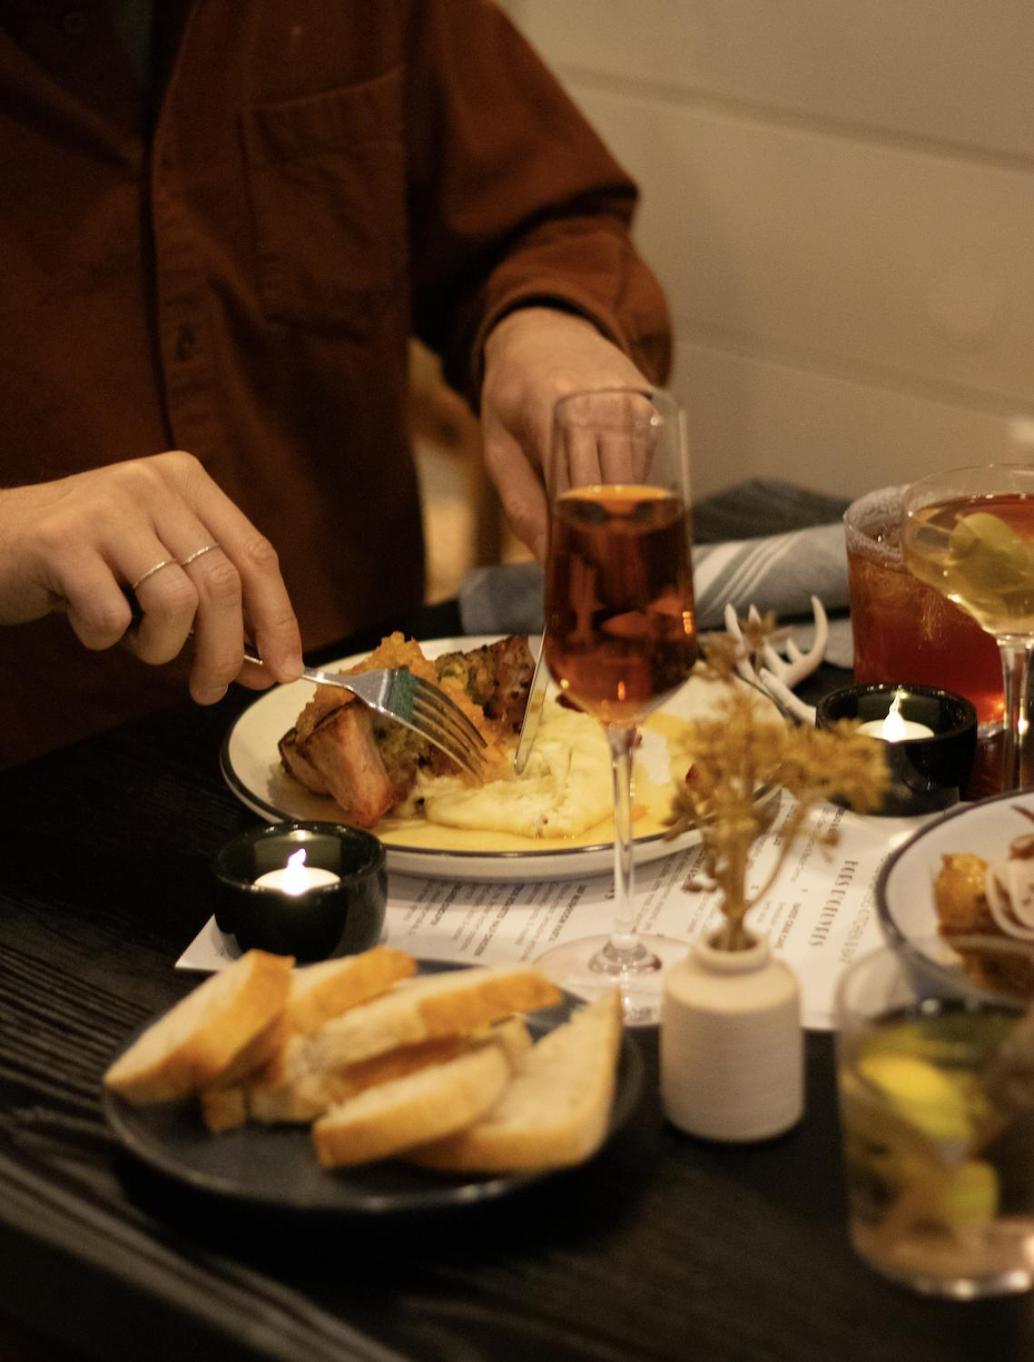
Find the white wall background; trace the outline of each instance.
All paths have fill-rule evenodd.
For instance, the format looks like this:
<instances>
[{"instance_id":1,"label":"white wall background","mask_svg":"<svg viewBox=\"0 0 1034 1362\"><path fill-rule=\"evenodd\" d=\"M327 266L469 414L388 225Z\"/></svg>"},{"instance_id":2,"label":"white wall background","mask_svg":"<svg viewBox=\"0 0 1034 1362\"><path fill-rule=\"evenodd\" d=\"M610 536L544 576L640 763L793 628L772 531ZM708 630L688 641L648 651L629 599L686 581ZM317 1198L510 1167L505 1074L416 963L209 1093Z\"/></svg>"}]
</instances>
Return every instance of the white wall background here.
<instances>
[{"instance_id":1,"label":"white wall background","mask_svg":"<svg viewBox=\"0 0 1034 1362\"><path fill-rule=\"evenodd\" d=\"M813 488L847 495L960 464L998 458L1034 459L1034 4L1029 0L503 0L510 12L644 190L636 238L667 289L678 337L673 387L690 410L697 496L754 477L784 477Z\"/></svg>"}]
</instances>

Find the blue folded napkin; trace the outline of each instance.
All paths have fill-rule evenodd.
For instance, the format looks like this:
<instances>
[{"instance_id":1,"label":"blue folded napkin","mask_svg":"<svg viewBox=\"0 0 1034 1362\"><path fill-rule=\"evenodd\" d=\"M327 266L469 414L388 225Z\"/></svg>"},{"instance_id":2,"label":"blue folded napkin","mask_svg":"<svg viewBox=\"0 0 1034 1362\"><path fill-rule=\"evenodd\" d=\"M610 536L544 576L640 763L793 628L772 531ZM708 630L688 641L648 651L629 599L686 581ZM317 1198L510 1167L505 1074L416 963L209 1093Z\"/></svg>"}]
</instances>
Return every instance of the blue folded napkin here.
<instances>
[{"instance_id":1,"label":"blue folded napkin","mask_svg":"<svg viewBox=\"0 0 1034 1362\"><path fill-rule=\"evenodd\" d=\"M766 537L694 546L693 565L698 627L703 630L724 628L724 606L731 602L740 617L752 603L762 612L772 610L781 619L812 615L811 596L818 596L828 612L842 609L848 605L847 564L843 525L838 522ZM543 625L543 572L536 564L526 563L476 568L464 580L458 596L463 628L468 634L539 633ZM851 665L836 658L838 665Z\"/></svg>"}]
</instances>

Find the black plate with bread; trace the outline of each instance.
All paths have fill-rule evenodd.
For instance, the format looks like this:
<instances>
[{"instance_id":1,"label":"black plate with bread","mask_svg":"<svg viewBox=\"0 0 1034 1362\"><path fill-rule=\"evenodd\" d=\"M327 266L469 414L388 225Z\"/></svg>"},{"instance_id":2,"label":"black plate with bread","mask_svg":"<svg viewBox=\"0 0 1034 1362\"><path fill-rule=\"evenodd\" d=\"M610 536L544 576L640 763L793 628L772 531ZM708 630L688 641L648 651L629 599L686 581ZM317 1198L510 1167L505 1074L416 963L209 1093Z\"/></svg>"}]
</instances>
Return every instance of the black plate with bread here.
<instances>
[{"instance_id":1,"label":"black plate with bread","mask_svg":"<svg viewBox=\"0 0 1034 1362\"><path fill-rule=\"evenodd\" d=\"M586 1068L581 1052L603 1019L571 997L534 993L540 986L523 967L482 969L414 960L414 976L394 979L372 997L350 1003L341 1015L330 1005L284 1008L280 968L270 970L281 999L275 1025L252 1009L235 1035L225 1020L206 1049L195 1043L188 1072L167 1036L190 1028L191 995L178 1005L180 1020L170 1027L173 1008L141 1027L114 1058L105 1078L102 1109L113 1132L132 1157L185 1187L255 1208L361 1216L411 1215L484 1204L561 1173L592 1158L630 1118L642 1093L644 1065L630 1036L606 1020L612 1059L605 1098L596 1093L578 1107L576 1076ZM323 1091L310 1112L313 1069L334 1063L337 1075L367 1073L382 1061L369 1057L371 1034L380 1035L382 1013L402 1026L387 1057L411 1055L451 1042L442 1033L459 1028L461 1053L433 1054L419 1072L380 1073L366 1092ZM553 1034L549 1083L556 1083L557 1049L568 1045L572 1083L562 1082L554 1104L549 1087L526 1072L539 1044ZM407 1131L422 1128L422 1139L379 1158L377 1142L385 1126L394 1131L399 1113L383 1114L403 1096ZM450 1022L457 1005L447 975L487 1003ZM525 975L523 999L523 1023L505 1015L512 978ZM303 977L334 986L333 964L290 972L289 985L297 988ZM414 1000L432 1017L428 1039L411 1033ZM225 1006L230 982L206 981L215 1006ZM286 1092L296 1105L301 1091L303 1107L290 1113L296 1124L278 1123ZM306 1031L284 1064L284 1034L292 1029ZM486 1050L505 1053L508 1077L500 1079ZM481 1117L455 1116L469 1098L484 1106ZM527 1036L517 1047L506 1033L514 1025ZM440 1120L460 1122L460 1130L434 1129ZM578 1014L583 1040L570 1025Z\"/></svg>"}]
</instances>

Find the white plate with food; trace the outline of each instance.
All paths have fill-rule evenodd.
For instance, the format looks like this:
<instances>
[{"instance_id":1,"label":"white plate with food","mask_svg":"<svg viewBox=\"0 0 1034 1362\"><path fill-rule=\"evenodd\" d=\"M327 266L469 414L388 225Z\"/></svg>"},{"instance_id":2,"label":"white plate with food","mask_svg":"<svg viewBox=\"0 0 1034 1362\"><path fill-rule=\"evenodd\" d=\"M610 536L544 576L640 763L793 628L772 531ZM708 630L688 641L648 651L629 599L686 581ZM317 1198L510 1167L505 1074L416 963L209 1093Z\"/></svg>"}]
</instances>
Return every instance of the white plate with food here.
<instances>
[{"instance_id":1,"label":"white plate with food","mask_svg":"<svg viewBox=\"0 0 1034 1362\"><path fill-rule=\"evenodd\" d=\"M956 809L924 827L888 859L876 885L876 899L881 925L891 943L956 971L964 961L967 973L981 985L1029 993L1034 986L1034 791L1000 794Z\"/></svg>"},{"instance_id":2,"label":"white plate with food","mask_svg":"<svg viewBox=\"0 0 1034 1362\"><path fill-rule=\"evenodd\" d=\"M600 726L584 715L563 709L550 697L532 758L542 764L539 774L552 791L553 755L577 748L578 796L572 809L569 789L563 807L539 791L533 800L518 796L501 812L494 806L483 821L496 822L495 831L477 825L479 812L470 790L444 788L444 811L423 800L418 811L398 809L380 818L371 829L385 845L389 869L397 873L464 880L549 879L610 873L613 863L611 789L607 748ZM229 788L249 808L266 820L350 821L334 798L308 790L285 770L278 747L314 694L312 684L301 681L266 692L236 719L224 740L220 766ZM710 717L722 694L722 687L696 673L677 694L645 723L635 768L636 861L644 864L694 844L699 838L694 830L667 841L664 822L670 807L678 750L672 743L687 720ZM498 640L479 636L439 639L419 645L427 659L483 647ZM512 827L526 827L529 802L538 821L563 830L558 836L529 835ZM327 663L325 671L345 670L363 660L362 654ZM780 721L774 705L758 692L758 703ZM758 798L775 799L778 791L763 791Z\"/></svg>"}]
</instances>

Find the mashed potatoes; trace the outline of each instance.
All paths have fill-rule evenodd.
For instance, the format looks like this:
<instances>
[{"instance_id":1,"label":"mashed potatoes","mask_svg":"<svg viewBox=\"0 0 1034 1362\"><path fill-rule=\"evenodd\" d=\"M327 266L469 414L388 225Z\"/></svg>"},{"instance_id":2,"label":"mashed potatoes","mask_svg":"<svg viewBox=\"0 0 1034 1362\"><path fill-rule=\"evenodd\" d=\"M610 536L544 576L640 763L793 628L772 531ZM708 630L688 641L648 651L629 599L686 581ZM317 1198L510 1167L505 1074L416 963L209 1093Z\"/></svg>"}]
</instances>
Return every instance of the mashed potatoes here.
<instances>
[{"instance_id":1,"label":"mashed potatoes","mask_svg":"<svg viewBox=\"0 0 1034 1362\"><path fill-rule=\"evenodd\" d=\"M608 818L612 810L610 756L602 728L595 719L547 700L531 755L520 777L511 772L480 787L470 787L454 776L421 779L400 815L420 813L431 824L459 829L509 833L532 838L574 837Z\"/></svg>"}]
</instances>

